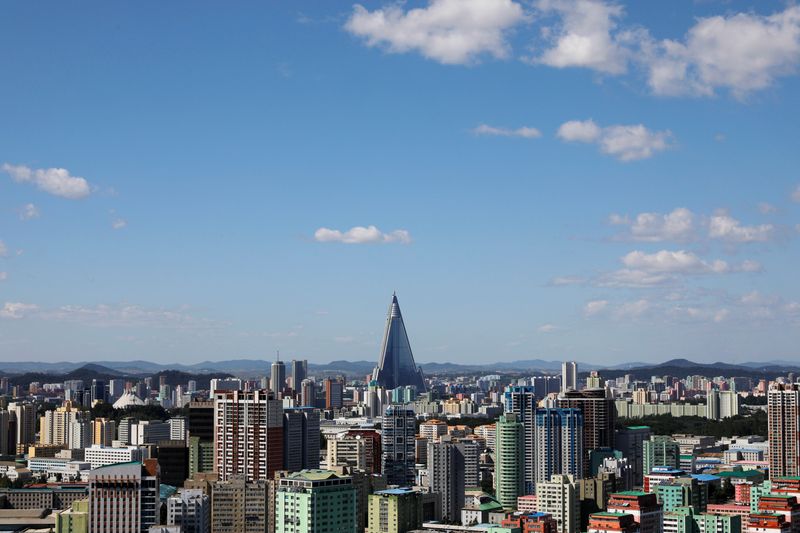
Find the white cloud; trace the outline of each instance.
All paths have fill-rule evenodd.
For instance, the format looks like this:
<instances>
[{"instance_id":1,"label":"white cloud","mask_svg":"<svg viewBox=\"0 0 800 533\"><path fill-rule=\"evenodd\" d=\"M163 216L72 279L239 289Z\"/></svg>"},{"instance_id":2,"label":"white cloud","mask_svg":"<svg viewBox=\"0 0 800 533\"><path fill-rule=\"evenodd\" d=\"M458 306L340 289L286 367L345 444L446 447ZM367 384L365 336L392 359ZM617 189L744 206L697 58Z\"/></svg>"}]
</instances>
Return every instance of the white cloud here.
<instances>
[{"instance_id":1,"label":"white cloud","mask_svg":"<svg viewBox=\"0 0 800 533\"><path fill-rule=\"evenodd\" d=\"M651 305L649 301L645 299L641 299L634 301L626 302L619 306L615 313L616 318L620 319L625 318L637 318L643 315L649 311L651 307Z\"/></svg>"},{"instance_id":2,"label":"white cloud","mask_svg":"<svg viewBox=\"0 0 800 533\"><path fill-rule=\"evenodd\" d=\"M800 6L789 6L783 11L767 16L748 13L701 18L691 27L682 41L668 39L657 42L649 38L643 40L641 57L648 71L648 82L654 93L662 95L712 95L720 88L729 89L738 99L750 93L771 86L778 77L795 73L800 62Z\"/></svg>"},{"instance_id":3,"label":"white cloud","mask_svg":"<svg viewBox=\"0 0 800 533\"><path fill-rule=\"evenodd\" d=\"M616 20L624 13L621 6L596 0L541 0L536 4L542 15L556 14L561 22L554 28L545 28L544 33L550 45L535 61L555 68L576 67L583 67L610 74L620 74L626 72L629 50L619 42L612 33L617 25Z\"/></svg>"},{"instance_id":4,"label":"white cloud","mask_svg":"<svg viewBox=\"0 0 800 533\"><path fill-rule=\"evenodd\" d=\"M557 286L580 285L586 283L587 279L583 277L577 276L560 276L552 279L549 284L553 286Z\"/></svg>"},{"instance_id":5,"label":"white cloud","mask_svg":"<svg viewBox=\"0 0 800 533\"><path fill-rule=\"evenodd\" d=\"M24 221L29 220L40 217L40 211L37 206L32 203L28 203L23 206L19 209L19 218Z\"/></svg>"},{"instance_id":6,"label":"white cloud","mask_svg":"<svg viewBox=\"0 0 800 533\"><path fill-rule=\"evenodd\" d=\"M504 58L509 55L510 47L506 39L507 32L526 18L523 8L512 0L430 0L426 7L404 10L401 5L391 5L372 11L356 4L352 14L345 25L345 29L352 34L365 39L368 46L381 46L393 53L418 52L430 59L446 64L473 64L481 55L486 54L498 58Z\"/></svg>"},{"instance_id":7,"label":"white cloud","mask_svg":"<svg viewBox=\"0 0 800 533\"><path fill-rule=\"evenodd\" d=\"M36 318L48 320L77 323L97 327L151 327L181 329L210 329L220 327L227 324L217 321L196 317L188 313L186 308L175 309L150 308L129 304L113 305L100 304L93 306L67 305L52 309L40 309L36 314Z\"/></svg>"},{"instance_id":8,"label":"white cloud","mask_svg":"<svg viewBox=\"0 0 800 533\"><path fill-rule=\"evenodd\" d=\"M559 128L556 135L563 140L571 142L579 142L592 143L598 140L602 134L602 130L593 120L580 121L574 120L563 123Z\"/></svg>"},{"instance_id":9,"label":"white cloud","mask_svg":"<svg viewBox=\"0 0 800 533\"><path fill-rule=\"evenodd\" d=\"M723 260L705 261L692 252L681 250L676 251L663 250L650 254L640 251L633 251L620 258L626 268L653 274L684 275L723 274L738 272L760 272L762 268L761 264L752 260L746 260L739 264L732 265Z\"/></svg>"},{"instance_id":10,"label":"white cloud","mask_svg":"<svg viewBox=\"0 0 800 533\"><path fill-rule=\"evenodd\" d=\"M8 249L5 243L1 240L0 241L0 257L4 257L8 255Z\"/></svg>"},{"instance_id":11,"label":"white cloud","mask_svg":"<svg viewBox=\"0 0 800 533\"><path fill-rule=\"evenodd\" d=\"M623 237L631 240L647 242L659 242L666 241L687 242L696 239L695 215L688 208L677 208L667 214L662 214L650 212L639 213L633 221L626 216L612 214L609 219L610 224L629 226L630 233Z\"/></svg>"},{"instance_id":12,"label":"white cloud","mask_svg":"<svg viewBox=\"0 0 800 533\"><path fill-rule=\"evenodd\" d=\"M116 230L125 228L127 226L127 222L125 219L119 218L115 218L112 222L112 228Z\"/></svg>"},{"instance_id":13,"label":"white cloud","mask_svg":"<svg viewBox=\"0 0 800 533\"><path fill-rule=\"evenodd\" d=\"M537 331L541 333L551 333L560 329L559 327L548 323L549 324L544 324L538 327Z\"/></svg>"},{"instance_id":14,"label":"white cloud","mask_svg":"<svg viewBox=\"0 0 800 533\"><path fill-rule=\"evenodd\" d=\"M584 314L587 316L593 316L603 312L607 308L609 303L608 300L594 300L586 303L584 307Z\"/></svg>"},{"instance_id":15,"label":"white cloud","mask_svg":"<svg viewBox=\"0 0 800 533\"><path fill-rule=\"evenodd\" d=\"M314 234L314 239L319 242L339 242L347 244L391 243L409 244L411 241L410 233L406 230L399 229L386 233L381 232L376 226L372 225L367 227L357 226L343 232L341 231L322 227L316 230Z\"/></svg>"},{"instance_id":16,"label":"white cloud","mask_svg":"<svg viewBox=\"0 0 800 533\"><path fill-rule=\"evenodd\" d=\"M8 277L8 273L4 271L0 271L0 281L5 281Z\"/></svg>"},{"instance_id":17,"label":"white cloud","mask_svg":"<svg viewBox=\"0 0 800 533\"><path fill-rule=\"evenodd\" d=\"M665 273L655 273L642 270L627 268L599 275L593 282L594 285L607 288L643 288L664 285L675 282L675 276Z\"/></svg>"},{"instance_id":18,"label":"white cloud","mask_svg":"<svg viewBox=\"0 0 800 533\"><path fill-rule=\"evenodd\" d=\"M640 251L633 251L622 257L621 261L626 267L652 273L696 274L713 273L719 274L728 272L732 269L727 262L722 260L715 260L711 262L706 262L693 253L682 250L676 251L663 250L650 254Z\"/></svg>"},{"instance_id":19,"label":"white cloud","mask_svg":"<svg viewBox=\"0 0 800 533\"><path fill-rule=\"evenodd\" d=\"M797 203L800 203L800 183L794 190L791 195L792 202L793 201Z\"/></svg>"},{"instance_id":20,"label":"white cloud","mask_svg":"<svg viewBox=\"0 0 800 533\"><path fill-rule=\"evenodd\" d=\"M17 302L5 302L4 306L0 310L0 318L11 319L20 319L25 317L29 312L34 311L38 308L36 305Z\"/></svg>"},{"instance_id":21,"label":"white cloud","mask_svg":"<svg viewBox=\"0 0 800 533\"><path fill-rule=\"evenodd\" d=\"M523 126L515 129L496 127L485 124L481 124L472 130L475 135L490 136L520 137L523 138L537 138L542 136L541 132L536 128Z\"/></svg>"},{"instance_id":22,"label":"white cloud","mask_svg":"<svg viewBox=\"0 0 800 533\"><path fill-rule=\"evenodd\" d=\"M740 243L757 242L765 242L771 239L774 233L774 226L771 224L764 224L756 226L742 226L739 221L727 215L718 215L712 216L709 222L709 237L713 239L718 239L730 242Z\"/></svg>"},{"instance_id":23,"label":"white cloud","mask_svg":"<svg viewBox=\"0 0 800 533\"><path fill-rule=\"evenodd\" d=\"M758 205L758 209L760 213L766 215L776 213L778 209L773 205L766 202L760 202Z\"/></svg>"},{"instance_id":24,"label":"white cloud","mask_svg":"<svg viewBox=\"0 0 800 533\"><path fill-rule=\"evenodd\" d=\"M641 124L631 125L614 125L600 128L592 119L584 121L568 121L561 125L557 132L557 136L561 139L568 142L580 142L597 144L602 152L623 161L630 161L644 159L651 157L657 152L665 150L671 147L672 134L669 130L659 131L650 130Z\"/></svg>"},{"instance_id":25,"label":"white cloud","mask_svg":"<svg viewBox=\"0 0 800 533\"><path fill-rule=\"evenodd\" d=\"M79 199L87 196L92 192L86 178L71 176L67 170L62 168L34 169L21 165L11 165L5 162L0 169L10 175L15 182L33 184L39 189L50 194L70 199Z\"/></svg>"}]
</instances>

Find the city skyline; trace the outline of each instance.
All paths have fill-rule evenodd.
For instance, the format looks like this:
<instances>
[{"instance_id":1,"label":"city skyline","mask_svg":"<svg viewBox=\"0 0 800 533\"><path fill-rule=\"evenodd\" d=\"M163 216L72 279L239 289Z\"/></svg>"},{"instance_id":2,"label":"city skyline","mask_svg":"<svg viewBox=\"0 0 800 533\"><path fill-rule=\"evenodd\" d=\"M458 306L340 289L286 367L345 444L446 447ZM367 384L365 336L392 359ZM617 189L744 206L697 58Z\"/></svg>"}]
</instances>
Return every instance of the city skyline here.
<instances>
[{"instance_id":1,"label":"city skyline","mask_svg":"<svg viewBox=\"0 0 800 533\"><path fill-rule=\"evenodd\" d=\"M396 289L403 305L416 363L571 360L599 367L630 361L662 361L682 357L699 362L797 359L800 336L800 288L797 283L800 228L800 105L800 6L778 2L678 2L661 5L557 0L538 2L425 0L409 3L253 5L238 11L184 3L121 8L92 2L84 12L67 5L9 2L0 9L0 66L11 81L0 86L0 351L3 361L134 360L183 363L235 359L284 359L378 361L386 299ZM588 41L585 54L569 45ZM748 49L735 45L746 33Z\"/></svg>"}]
</instances>

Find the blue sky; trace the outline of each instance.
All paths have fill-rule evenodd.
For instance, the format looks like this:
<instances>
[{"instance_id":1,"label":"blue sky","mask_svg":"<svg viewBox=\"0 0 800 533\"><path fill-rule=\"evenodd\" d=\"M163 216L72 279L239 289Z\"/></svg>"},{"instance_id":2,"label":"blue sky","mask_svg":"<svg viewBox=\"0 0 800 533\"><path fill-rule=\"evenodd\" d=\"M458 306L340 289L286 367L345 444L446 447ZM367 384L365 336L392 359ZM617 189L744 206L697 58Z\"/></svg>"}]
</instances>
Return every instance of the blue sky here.
<instances>
[{"instance_id":1,"label":"blue sky","mask_svg":"<svg viewBox=\"0 0 800 533\"><path fill-rule=\"evenodd\" d=\"M136 359L182 362L284 354L313 361L376 359L391 292L397 291L417 361L485 362L539 357L605 364L684 357L700 361L796 358L800 341L798 270L800 226L800 6L782 2L693 1L616 3L593 0L438 0L404 3L278 2L60 3L4 2L0 8L0 312L0 357L4 360Z\"/></svg>"}]
</instances>

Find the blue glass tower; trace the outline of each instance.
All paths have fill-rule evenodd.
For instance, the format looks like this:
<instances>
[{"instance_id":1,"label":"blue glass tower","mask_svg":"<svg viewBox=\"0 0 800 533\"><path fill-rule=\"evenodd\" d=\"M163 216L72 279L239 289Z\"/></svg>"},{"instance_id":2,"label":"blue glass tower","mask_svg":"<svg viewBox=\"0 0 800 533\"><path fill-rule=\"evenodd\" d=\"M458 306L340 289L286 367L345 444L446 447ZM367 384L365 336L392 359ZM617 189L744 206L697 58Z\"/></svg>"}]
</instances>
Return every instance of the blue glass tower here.
<instances>
[{"instance_id":1,"label":"blue glass tower","mask_svg":"<svg viewBox=\"0 0 800 533\"><path fill-rule=\"evenodd\" d=\"M382 387L386 389L393 389L404 386L415 386L418 392L425 392L425 386L422 371L416 366L399 306L396 295L393 294L392 300L388 313L381 354L378 365L373 371L373 379Z\"/></svg>"}]
</instances>

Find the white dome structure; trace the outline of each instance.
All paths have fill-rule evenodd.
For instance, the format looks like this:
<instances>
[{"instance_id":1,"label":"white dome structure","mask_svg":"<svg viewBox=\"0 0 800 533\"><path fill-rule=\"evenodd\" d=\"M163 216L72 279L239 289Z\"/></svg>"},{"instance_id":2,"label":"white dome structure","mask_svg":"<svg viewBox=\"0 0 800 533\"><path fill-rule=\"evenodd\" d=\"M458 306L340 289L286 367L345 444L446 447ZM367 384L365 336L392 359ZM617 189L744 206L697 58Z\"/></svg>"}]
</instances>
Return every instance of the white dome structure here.
<instances>
[{"instance_id":1,"label":"white dome structure","mask_svg":"<svg viewBox=\"0 0 800 533\"><path fill-rule=\"evenodd\" d=\"M138 406L145 405L145 402L136 396L132 391L129 390L122 394L122 396L112 405L116 409L124 409L131 406Z\"/></svg>"}]
</instances>

